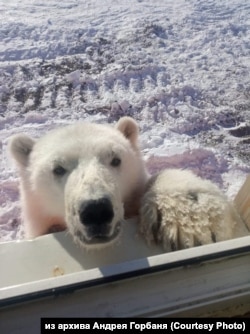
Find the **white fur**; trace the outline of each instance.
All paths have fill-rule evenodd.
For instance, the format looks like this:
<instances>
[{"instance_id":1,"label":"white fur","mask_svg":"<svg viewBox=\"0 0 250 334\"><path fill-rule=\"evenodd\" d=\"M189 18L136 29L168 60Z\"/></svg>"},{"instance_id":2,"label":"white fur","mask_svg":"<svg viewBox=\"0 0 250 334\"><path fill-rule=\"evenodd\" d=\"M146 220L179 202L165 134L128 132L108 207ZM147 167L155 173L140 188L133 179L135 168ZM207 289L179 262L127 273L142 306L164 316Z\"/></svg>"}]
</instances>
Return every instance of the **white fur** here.
<instances>
[{"instance_id":1,"label":"white fur","mask_svg":"<svg viewBox=\"0 0 250 334\"><path fill-rule=\"evenodd\" d=\"M138 127L132 119L124 118L118 123L116 129L110 126L86 123L80 123L54 130L35 142L30 138L23 135L18 135L12 138L9 147L12 154L19 166L21 179L21 198L26 237L35 237L47 233L56 226L56 229L63 229L67 227L77 242L81 243L78 237L85 233L83 224L79 222L78 212L81 204L86 200L94 200L105 196L110 197L114 211L111 233L124 217L133 215L138 212L140 198L144 190L144 186L148 176L141 158L137 145ZM53 174L53 170L57 165L66 169L67 173L61 177L57 177ZM109 164L115 156L122 160L120 167L114 167Z\"/></svg>"},{"instance_id":2,"label":"white fur","mask_svg":"<svg viewBox=\"0 0 250 334\"><path fill-rule=\"evenodd\" d=\"M170 169L163 171L149 181L145 195L143 197L140 212L140 228L141 232L149 243L153 242L162 243L166 251L187 248L195 246L229 239L245 235L248 233L246 228L233 206L216 186L208 180L203 180L189 171L185 170Z\"/></svg>"},{"instance_id":3,"label":"white fur","mask_svg":"<svg viewBox=\"0 0 250 334\"><path fill-rule=\"evenodd\" d=\"M107 125L84 123L72 125L54 130L36 141L24 135L17 135L10 140L9 148L20 170L21 181L20 185L23 216L27 238L34 237L53 231L67 228L76 242L82 246L91 247L85 243L92 237L88 235L89 227L81 222L79 213L83 204L90 200L97 201L101 198L107 198L111 200L113 211L113 217L105 232L111 243L119 233L120 223L125 218L138 214L140 206L140 230L147 240L161 242L166 250L185 248L214 241L229 239L235 236L234 226L240 223L236 212L216 186L195 176L191 172L176 170L165 171L148 181L149 177L142 159L138 146L138 127L135 121L128 117L123 117L114 128ZM58 175L54 172L57 167L65 169L65 175ZM122 163L118 166L113 165L113 159L119 159Z\"/></svg>"}]
</instances>

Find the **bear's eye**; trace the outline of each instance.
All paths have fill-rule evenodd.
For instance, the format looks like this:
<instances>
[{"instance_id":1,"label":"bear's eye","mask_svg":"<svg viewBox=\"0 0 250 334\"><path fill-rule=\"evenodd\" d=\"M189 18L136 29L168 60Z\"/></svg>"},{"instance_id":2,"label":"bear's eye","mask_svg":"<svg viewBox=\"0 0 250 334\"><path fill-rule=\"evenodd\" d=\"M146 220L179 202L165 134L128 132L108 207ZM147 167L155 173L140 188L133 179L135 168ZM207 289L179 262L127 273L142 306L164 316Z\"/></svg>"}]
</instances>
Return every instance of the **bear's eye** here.
<instances>
[{"instance_id":1,"label":"bear's eye","mask_svg":"<svg viewBox=\"0 0 250 334\"><path fill-rule=\"evenodd\" d=\"M53 170L53 174L56 176L62 176L66 174L67 170L63 167L59 165L60 166L56 166Z\"/></svg>"},{"instance_id":2,"label":"bear's eye","mask_svg":"<svg viewBox=\"0 0 250 334\"><path fill-rule=\"evenodd\" d=\"M110 163L112 167L117 167L121 165L121 159L117 157L114 157L111 161L111 163Z\"/></svg>"}]
</instances>

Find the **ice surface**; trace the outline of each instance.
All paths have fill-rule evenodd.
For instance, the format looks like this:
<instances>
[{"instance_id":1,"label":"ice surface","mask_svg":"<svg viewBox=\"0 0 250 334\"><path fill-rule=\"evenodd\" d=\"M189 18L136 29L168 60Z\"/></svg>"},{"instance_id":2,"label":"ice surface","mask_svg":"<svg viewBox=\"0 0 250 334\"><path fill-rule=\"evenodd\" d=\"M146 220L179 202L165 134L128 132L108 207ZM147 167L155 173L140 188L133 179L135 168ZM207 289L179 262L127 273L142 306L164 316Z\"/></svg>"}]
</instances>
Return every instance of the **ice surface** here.
<instances>
[{"instance_id":1,"label":"ice surface","mask_svg":"<svg viewBox=\"0 0 250 334\"><path fill-rule=\"evenodd\" d=\"M17 174L6 152L6 144L11 135L22 132L37 137L56 126L83 120L112 123L124 115L131 115L139 122L141 133L141 147L150 170L154 173L165 167L191 168L198 174L215 182L232 198L237 192L250 170L250 28L250 4L244 0L226 0L222 2L214 0L186 1L154 0L95 0L89 1L69 0L61 2L54 0L47 2L36 0L9 0L1 2L0 9L0 149L1 153L0 172L0 240L10 240L22 237L20 217Z\"/></svg>"}]
</instances>

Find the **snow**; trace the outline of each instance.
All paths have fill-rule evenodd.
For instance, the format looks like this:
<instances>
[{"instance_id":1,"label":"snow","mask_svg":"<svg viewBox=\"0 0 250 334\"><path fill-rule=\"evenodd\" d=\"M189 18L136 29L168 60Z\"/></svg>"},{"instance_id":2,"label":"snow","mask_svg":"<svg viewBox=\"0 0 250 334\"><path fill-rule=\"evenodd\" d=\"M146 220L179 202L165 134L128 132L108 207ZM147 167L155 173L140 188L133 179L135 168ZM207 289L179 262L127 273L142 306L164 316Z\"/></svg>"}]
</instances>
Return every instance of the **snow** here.
<instances>
[{"instance_id":1,"label":"snow","mask_svg":"<svg viewBox=\"0 0 250 334\"><path fill-rule=\"evenodd\" d=\"M9 138L13 134L24 132L36 138L53 128L80 120L115 123L122 115L131 115L139 122L141 133L141 147L151 173L167 167L188 168L205 178L211 179L219 185L230 198L234 197L250 170L250 23L250 5L248 0L190 0L163 1L159 0L94 0L90 1L68 0L59 2L55 0L45 2L40 0L9 0L1 2L0 11L0 149L2 158L0 162L0 241L22 238L22 226L20 222L20 205L18 191L18 176L5 148Z\"/></svg>"}]
</instances>

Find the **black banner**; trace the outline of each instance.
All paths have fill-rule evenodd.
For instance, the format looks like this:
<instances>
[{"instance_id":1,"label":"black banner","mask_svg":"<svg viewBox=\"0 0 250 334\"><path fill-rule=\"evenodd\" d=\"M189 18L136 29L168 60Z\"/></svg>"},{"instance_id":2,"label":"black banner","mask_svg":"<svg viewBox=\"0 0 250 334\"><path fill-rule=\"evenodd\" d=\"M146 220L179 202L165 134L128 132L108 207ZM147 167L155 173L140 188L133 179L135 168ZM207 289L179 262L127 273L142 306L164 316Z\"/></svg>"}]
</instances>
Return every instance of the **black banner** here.
<instances>
[{"instance_id":1,"label":"black banner","mask_svg":"<svg viewBox=\"0 0 250 334\"><path fill-rule=\"evenodd\" d=\"M169 318L163 319L124 319L118 319L114 318L108 319L96 319L74 318L41 318L41 334L52 333L76 333L85 330L94 330L101 331L99 330L109 331L124 330L139 331L141 332L151 330L162 330L170 332L190 330L194 331L196 330L210 332L210 333L218 331L232 331L232 333L239 332L243 332L247 331L249 333L250 325L250 319L244 318L225 318L221 319L217 318L213 319L205 318L200 318L196 319L190 318L180 318L173 319Z\"/></svg>"}]
</instances>

